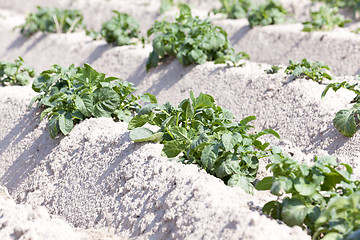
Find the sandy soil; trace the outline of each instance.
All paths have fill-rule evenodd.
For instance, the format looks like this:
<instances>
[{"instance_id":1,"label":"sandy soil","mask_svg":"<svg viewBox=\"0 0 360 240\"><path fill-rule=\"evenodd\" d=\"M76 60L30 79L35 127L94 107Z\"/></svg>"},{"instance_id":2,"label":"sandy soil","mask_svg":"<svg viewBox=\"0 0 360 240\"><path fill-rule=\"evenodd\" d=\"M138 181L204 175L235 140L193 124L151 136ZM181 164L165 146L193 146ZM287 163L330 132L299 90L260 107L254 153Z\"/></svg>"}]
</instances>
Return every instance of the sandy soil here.
<instances>
[{"instance_id":1,"label":"sandy soil","mask_svg":"<svg viewBox=\"0 0 360 240\"><path fill-rule=\"evenodd\" d=\"M33 240L60 240L64 239L73 240L115 240L120 238L111 233L105 232L107 231L74 229L68 224L60 218L49 215L45 207L38 207L34 209L29 205L20 204L16 204L10 196L5 188L0 186L0 239L5 240L10 239Z\"/></svg>"},{"instance_id":2,"label":"sandy soil","mask_svg":"<svg viewBox=\"0 0 360 240\"><path fill-rule=\"evenodd\" d=\"M289 59L298 60L305 58L313 60L322 61L331 66L332 72L336 75L354 75L360 73L360 68L353 62L359 62L360 50L359 46L360 37L350 31L358 28L359 26L355 24L351 25L350 29L337 29L331 32L327 32L309 33L301 32L302 25L299 23L277 26L256 27L250 30L246 19L234 20L227 20L218 15L218 19L213 22L222 27L229 33L229 37L236 51L245 51L250 54L252 61L273 64L281 64L286 65ZM89 27L99 29L104 21L108 20L112 10L117 10L121 12L126 12L133 16L139 21L141 27L141 31L144 36L155 20L161 20L165 17L159 13L160 1L152 1L144 0L132 1L128 0L124 1L86 0L66 0L60 1L36 0L26 1L24 4L22 0L7 1L9 0L0 0L0 5L4 9L8 9L22 13L34 11L37 5L63 7L81 9L84 15L84 20ZM283 0L282 3L289 11L294 13L294 18L299 19L300 22L308 20L311 1L307 0ZM194 8L194 15L198 15L205 18L210 10L219 6L219 1L186 1L191 3ZM164 15L173 18L178 12L175 8ZM289 23L294 22L290 18Z\"/></svg>"},{"instance_id":3,"label":"sandy soil","mask_svg":"<svg viewBox=\"0 0 360 240\"><path fill-rule=\"evenodd\" d=\"M0 239L11 239L10 234L16 231L18 225L24 226L21 231L41 236L65 229L73 239L108 236L112 231L122 238L156 239L311 239L299 228L289 228L260 214L257 210L265 202L273 198L268 194L256 191L254 196L245 194L241 189L227 187L219 180L192 166L169 162L160 156L161 145L155 144L135 144L130 141L126 123L115 123L109 119L89 119L76 126L69 136L51 140L44 122L39 124L39 109L29 110L27 106L34 92L28 87L0 87L0 120L0 185L5 186L17 203L25 203L30 205L15 205L2 188L0 196L0 214L5 213L0 221L12 222L8 227L0 228ZM145 62L152 46L113 47L102 41L93 41L81 32L73 34L38 34L27 40L15 32L11 32L12 27L20 23L24 19L10 11L0 11L4 19L0 24L0 59L11 60L20 55L39 72L55 63L63 65L90 63L99 71L133 82L138 88L137 93L148 92L155 94L161 103L168 101L176 103L189 96L190 91L210 93L218 104L232 110L238 120L251 114L258 117L254 124L258 130L270 127L276 129L283 138L280 142L272 138L267 139L273 144L278 144L301 161L311 162L314 155L335 154L341 161L353 165L357 179L360 173L357 160L360 156L360 151L353 148L359 144L360 138L358 134L351 139L343 137L332 125L331 121L337 111L347 106L352 97L344 92L331 93L323 100L319 97L325 86L304 79L290 81L284 73L268 75L263 72L271 65L247 62L244 68L233 68L209 63L199 66L183 67L176 61L167 61L149 73L145 72ZM281 36L285 46L268 45L270 56L274 46L283 50L302 34L291 26L272 26L246 31L243 43ZM348 33L338 36L336 31L327 33L323 41L328 41L327 46L342 46L330 52L322 52L324 58L335 61L357 43L358 38ZM153 22L159 4L129 4L125 1L117 4L131 7L147 16L142 20ZM304 40L310 47L296 46L287 54L296 58L315 47L320 35L311 34ZM28 1L20 8L22 2L17 0L11 2L0 0L2 7L19 11L26 11L42 1ZM216 20L232 31L231 36L236 37L236 23L244 24L243 20L234 21ZM338 71L342 74L353 71L356 67L346 68L346 57ZM90 14L94 1L78 1L71 4L88 4L87 9ZM101 11L108 9L111 2L103 2L98 6ZM268 173L264 170L267 161L261 163L260 178ZM255 54L266 53L263 47L255 47ZM49 216L46 211L55 216L61 216L67 223ZM354 77L337 77L335 81L350 80ZM97 233L72 228L84 229L99 228ZM68 1L58 1L59 6L67 6ZM265 57L262 61L273 63Z\"/></svg>"}]
</instances>

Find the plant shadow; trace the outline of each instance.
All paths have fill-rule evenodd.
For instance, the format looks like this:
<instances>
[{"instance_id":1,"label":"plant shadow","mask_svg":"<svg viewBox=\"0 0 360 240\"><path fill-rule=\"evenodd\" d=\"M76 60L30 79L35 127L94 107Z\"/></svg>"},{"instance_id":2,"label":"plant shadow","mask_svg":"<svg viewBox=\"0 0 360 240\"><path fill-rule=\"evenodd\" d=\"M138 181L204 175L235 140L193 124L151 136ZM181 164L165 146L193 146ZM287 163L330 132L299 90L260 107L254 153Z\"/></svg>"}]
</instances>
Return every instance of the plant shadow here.
<instances>
[{"instance_id":1,"label":"plant shadow","mask_svg":"<svg viewBox=\"0 0 360 240\"><path fill-rule=\"evenodd\" d=\"M245 37L247 33L251 30L249 25L247 25L240 28L240 29L233 34L229 40L230 40L231 44L236 45L241 39Z\"/></svg>"},{"instance_id":2,"label":"plant shadow","mask_svg":"<svg viewBox=\"0 0 360 240\"><path fill-rule=\"evenodd\" d=\"M324 131L319 132L312 140L313 143L311 148L306 149L304 153L309 154L312 152L316 149L320 148L327 151L329 154L333 154L339 149L343 147L343 146L351 139L342 135L337 129L336 130L332 124L329 124L326 130ZM328 143L326 142L331 142L326 146L324 146L324 143ZM326 140L332 140L330 141L324 141Z\"/></svg>"},{"instance_id":3,"label":"plant shadow","mask_svg":"<svg viewBox=\"0 0 360 240\"><path fill-rule=\"evenodd\" d=\"M161 92L169 89L174 85L181 79L183 78L189 73L196 67L196 65L184 66L183 66L175 59L168 59L168 60L164 62L160 65L146 74L153 75L159 75L158 80L156 81L150 86L145 89L143 89L143 92L147 92L155 95L156 96ZM170 63L168 62L171 61Z\"/></svg>"},{"instance_id":4,"label":"plant shadow","mask_svg":"<svg viewBox=\"0 0 360 240\"><path fill-rule=\"evenodd\" d=\"M13 161L9 167L0 178L0 184L6 186L10 193L18 187L33 171L40 163L56 146L59 143L60 139L51 139L48 132L43 130L41 126L39 126L39 118L40 112L38 109L34 109L25 114L19 119L19 123L13 127L9 133L0 141L0 150L1 154L0 157L5 159L10 156L15 156L12 161Z\"/></svg>"},{"instance_id":5,"label":"plant shadow","mask_svg":"<svg viewBox=\"0 0 360 240\"><path fill-rule=\"evenodd\" d=\"M85 63L91 64L95 62L98 59L107 51L113 47L113 46L110 45L106 43L99 45L94 49L96 50L92 51L90 55L86 57L87 58L83 61L82 62L81 66Z\"/></svg>"}]
</instances>

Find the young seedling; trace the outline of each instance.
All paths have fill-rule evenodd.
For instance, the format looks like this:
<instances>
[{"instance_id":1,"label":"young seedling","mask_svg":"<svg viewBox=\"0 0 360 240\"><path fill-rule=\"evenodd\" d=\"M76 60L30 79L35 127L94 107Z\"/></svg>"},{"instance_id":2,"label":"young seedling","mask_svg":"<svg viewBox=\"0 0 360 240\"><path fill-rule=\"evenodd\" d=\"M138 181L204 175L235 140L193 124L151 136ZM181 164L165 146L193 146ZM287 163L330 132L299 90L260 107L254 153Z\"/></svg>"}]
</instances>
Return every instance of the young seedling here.
<instances>
[{"instance_id":1,"label":"young seedling","mask_svg":"<svg viewBox=\"0 0 360 240\"><path fill-rule=\"evenodd\" d=\"M272 65L270 69L264 70L267 74L274 74L278 73L278 71L282 68L280 66Z\"/></svg>"},{"instance_id":2,"label":"young seedling","mask_svg":"<svg viewBox=\"0 0 360 240\"><path fill-rule=\"evenodd\" d=\"M185 66L192 64L202 64L208 61L213 61L226 55L230 55L234 54L234 50L231 47L226 33L222 28L212 25L209 19L201 20L197 17L192 17L190 7L183 4L180 9L180 14L178 18L176 18L176 22L171 23L164 21L160 22L156 21L153 27L149 29L147 33L148 37L154 34L153 45L153 50L150 54L146 66L147 70L156 67L160 61L164 60L167 57L176 57L181 64ZM241 53L233 58L227 60L236 60L241 58Z\"/></svg>"},{"instance_id":3,"label":"young seedling","mask_svg":"<svg viewBox=\"0 0 360 240\"><path fill-rule=\"evenodd\" d=\"M104 73L100 73L95 70L88 64L84 64L84 67L75 67L72 64L68 69L55 64L51 69L44 71L34 81L32 86L33 90L39 94L31 100L30 107L36 102L38 102L38 107L43 107L40 119L41 122L46 116L48 120L47 124L51 138L54 138L61 132L65 135L69 134L74 125L87 118L94 117L110 117L117 121L130 121L132 114L140 109L140 105L136 102L140 98L146 101L155 98L150 94L146 94L141 97L136 97L131 94L135 89L130 82L122 81L115 77L106 77Z\"/></svg>"},{"instance_id":4,"label":"young seedling","mask_svg":"<svg viewBox=\"0 0 360 240\"><path fill-rule=\"evenodd\" d=\"M299 77L304 77L312 80L321 84L324 78L331 80L332 78L326 71L326 70L330 70L330 67L320 62L312 62L306 59L302 59L302 61L300 62L295 62L291 60L289 60L289 64L287 68L285 69L285 73L290 74L295 79Z\"/></svg>"},{"instance_id":5,"label":"young seedling","mask_svg":"<svg viewBox=\"0 0 360 240\"><path fill-rule=\"evenodd\" d=\"M340 27L344 27L345 24L351 22L350 20L346 19L341 15L337 15L338 9L336 8L331 8L324 6L322 6L319 11L310 13L311 15L312 20L303 23L304 26L303 31L307 32L316 31L328 31L336 27L336 26Z\"/></svg>"},{"instance_id":6,"label":"young seedling","mask_svg":"<svg viewBox=\"0 0 360 240\"><path fill-rule=\"evenodd\" d=\"M258 6L251 10L248 16L248 19L250 27L253 28L254 26L258 26L260 25L264 26L266 25L281 24L285 22L287 14L287 12L280 3L276 0L271 0L259 6Z\"/></svg>"},{"instance_id":7,"label":"young seedling","mask_svg":"<svg viewBox=\"0 0 360 240\"><path fill-rule=\"evenodd\" d=\"M359 195L359 181L354 181L351 175L353 170L348 164L338 164L336 158L332 156L315 157L313 166L301 164L281 152L281 149L273 147L270 157L271 162L267 167L272 172L272 176L264 178L256 184L256 190L269 190L274 195L279 197L278 200L267 202L263 208L263 212L276 219L282 220L286 224L290 226L299 226L304 228L313 235L313 239L354 239L352 238L345 238L359 231L358 216L355 219L353 214L359 210L355 210L348 201ZM332 238L334 233L338 234L341 238ZM344 204L340 204L340 199L344 200ZM359 201L355 204L358 208ZM334 205L336 201L339 205ZM349 215L341 214L345 212ZM336 219L340 221L331 221Z\"/></svg>"},{"instance_id":8,"label":"young seedling","mask_svg":"<svg viewBox=\"0 0 360 240\"><path fill-rule=\"evenodd\" d=\"M225 55L219 58L214 61L215 64L227 64L227 66L237 67L241 67L245 65L245 62L240 62L240 60L249 60L250 58L249 54L248 54L245 52L240 52L236 54L226 55Z\"/></svg>"},{"instance_id":9,"label":"young seedling","mask_svg":"<svg viewBox=\"0 0 360 240\"><path fill-rule=\"evenodd\" d=\"M219 14L219 13L227 15L228 18L233 19L238 19L247 17L247 15L249 11L252 6L252 1L250 0L220 0L222 7L219 9L213 9L211 12L215 14Z\"/></svg>"},{"instance_id":10,"label":"young seedling","mask_svg":"<svg viewBox=\"0 0 360 240\"><path fill-rule=\"evenodd\" d=\"M23 86L28 84L30 82L31 78L35 77L35 73L33 68L29 67L24 61L22 57L19 56L19 59L17 59L13 62L1 61L0 64L0 82L2 86L6 86L7 83L11 85L19 85Z\"/></svg>"},{"instance_id":11,"label":"young seedling","mask_svg":"<svg viewBox=\"0 0 360 240\"><path fill-rule=\"evenodd\" d=\"M46 7L37 7L37 12L29 14L26 18L25 24L19 26L15 28L21 28L21 32L24 36L29 37L39 31L43 32L56 33L64 33L73 32L79 29L84 29L83 17L79 10L73 10L61 9Z\"/></svg>"},{"instance_id":12,"label":"young seedling","mask_svg":"<svg viewBox=\"0 0 360 240\"><path fill-rule=\"evenodd\" d=\"M333 83L327 85L322 94L322 99L326 95L329 89L336 91L343 88L348 90L356 94L355 98L349 103L355 103L351 109L344 109L337 112L335 118L333 119L333 123L336 129L338 129L344 136L348 137L352 137L356 132L359 127L360 123L360 88L359 86L360 82L354 83L356 84L351 84L345 81L341 82ZM360 78L358 77L357 81L360 81Z\"/></svg>"},{"instance_id":13,"label":"young seedling","mask_svg":"<svg viewBox=\"0 0 360 240\"><path fill-rule=\"evenodd\" d=\"M268 129L252 134L248 132L252 127L249 122L256 119L254 116L247 117L238 123L233 121L234 117L230 111L222 107L216 105L212 96L201 93L196 98L192 91L189 99L184 99L176 108L169 103L163 105L155 104L151 104L145 105L133 119L129 122L130 138L136 142L142 142L155 141L164 144L163 150L163 155L169 158L178 158L177 160L187 164L197 164L200 168L204 169L209 173L221 179L227 184L231 186L239 186L249 193L253 191L253 183L255 179L259 165L259 159L267 156L269 143L262 143L258 138L263 135L267 134L271 134L278 138L280 137L274 130ZM159 130L155 132L143 127L146 123L157 126Z\"/></svg>"}]
</instances>

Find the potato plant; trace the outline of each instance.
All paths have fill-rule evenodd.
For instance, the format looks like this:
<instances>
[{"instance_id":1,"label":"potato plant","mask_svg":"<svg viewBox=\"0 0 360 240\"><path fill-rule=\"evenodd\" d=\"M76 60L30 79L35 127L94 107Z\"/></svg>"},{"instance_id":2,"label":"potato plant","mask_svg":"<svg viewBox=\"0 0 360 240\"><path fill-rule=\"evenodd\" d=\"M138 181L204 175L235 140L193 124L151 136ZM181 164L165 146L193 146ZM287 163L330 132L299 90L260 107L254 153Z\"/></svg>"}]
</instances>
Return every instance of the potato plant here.
<instances>
[{"instance_id":1,"label":"potato plant","mask_svg":"<svg viewBox=\"0 0 360 240\"><path fill-rule=\"evenodd\" d=\"M192 16L190 7L183 4L180 10L180 15L176 18L176 22L170 23L166 21L156 21L153 27L149 29L147 33L148 37L154 35L153 44L153 50L150 54L146 66L147 70L156 67L159 63L167 57L175 57L182 65L186 66L192 64L202 64L206 62L221 59L219 63L223 63L229 60L240 60L243 55L246 59L246 55L240 54L234 55L234 59L222 58L227 55L233 55L234 51L227 37L227 33L220 27L212 25L209 19L201 20L197 17Z\"/></svg>"},{"instance_id":2,"label":"potato plant","mask_svg":"<svg viewBox=\"0 0 360 240\"><path fill-rule=\"evenodd\" d=\"M256 190L269 190L274 195L279 197L278 200L267 202L263 208L263 212L276 219L282 220L286 224L290 226L300 226L306 229L310 232L314 239L325 239L329 240L344 239L358 239L353 237L354 235L358 236L360 231L358 221L355 215L359 211L360 203L358 199L360 182L352 178L352 168L346 164L338 164L336 158L332 156L315 157L313 165L301 164L281 152L281 149L274 147L270 156L271 162L267 167L271 171L272 175L263 179L256 184ZM352 202L352 200L357 200L357 202Z\"/></svg>"},{"instance_id":3,"label":"potato plant","mask_svg":"<svg viewBox=\"0 0 360 240\"><path fill-rule=\"evenodd\" d=\"M331 75L326 72L326 70L330 70L329 66L317 61L316 62L312 62L306 59L302 59L302 61L300 62L295 62L291 60L289 60L289 64L285 70L285 73L290 74L292 78L304 77L308 79L310 79L316 82L320 83L325 79L323 78L330 80L332 79Z\"/></svg>"},{"instance_id":4,"label":"potato plant","mask_svg":"<svg viewBox=\"0 0 360 240\"><path fill-rule=\"evenodd\" d=\"M139 26L138 22L132 17L128 14L119 12L114 10L115 15L109 20L102 24L102 27L99 33L93 30L86 30L87 34L91 36L94 39L104 39L108 42L118 46L134 44L137 42L133 40L139 38L140 38L139 32L140 34Z\"/></svg>"},{"instance_id":5,"label":"potato plant","mask_svg":"<svg viewBox=\"0 0 360 240\"><path fill-rule=\"evenodd\" d=\"M252 6L252 1L250 0L220 0L222 7L219 9L213 9L211 12L215 14L220 14L218 13L224 14L230 19L238 19L247 17L249 11Z\"/></svg>"},{"instance_id":6,"label":"potato plant","mask_svg":"<svg viewBox=\"0 0 360 240\"><path fill-rule=\"evenodd\" d=\"M342 81L344 82L332 83L327 85L322 94L322 99L326 95L329 89L336 91L343 88L348 90L356 94L355 98L349 103L354 103L353 107L349 109L344 109L337 112L335 118L333 119L333 123L336 129L338 129L344 136L348 137L352 137L356 132L360 125L359 116L360 118L360 88L359 86L360 82L355 82L357 83L351 84L346 81ZM360 81L360 76L358 77L357 81Z\"/></svg>"},{"instance_id":7,"label":"potato plant","mask_svg":"<svg viewBox=\"0 0 360 240\"><path fill-rule=\"evenodd\" d=\"M282 67L276 65L272 65L270 69L268 69L264 70L265 73L270 74L274 74L278 73L278 72Z\"/></svg>"},{"instance_id":8,"label":"potato plant","mask_svg":"<svg viewBox=\"0 0 360 240\"><path fill-rule=\"evenodd\" d=\"M248 133L254 127L248 124L250 121L255 120L255 116L248 117L237 123L233 121L234 117L232 113L228 110L215 104L213 97L209 95L201 93L196 98L192 91L189 99L185 99L177 106L167 103L163 105L155 104L151 104L145 105L133 119L129 122L130 135L131 139L136 142L143 142L154 141L164 144L163 150L163 155L169 158L177 158L177 160L187 164L197 164L200 168L204 169L209 173L221 179L229 186L239 186L249 193L253 191L253 183L255 179L259 165L259 159L266 157L267 155L269 143L262 143L258 138L263 135L267 134L271 134L278 138L280 137L274 130L268 129L255 133ZM159 130L155 132L143 127L146 123L157 126Z\"/></svg>"},{"instance_id":9,"label":"potato plant","mask_svg":"<svg viewBox=\"0 0 360 240\"><path fill-rule=\"evenodd\" d=\"M261 26L277 24L281 24L285 22L287 14L287 12L281 4L276 0L271 0L254 8L249 12L248 17L249 24L251 28L261 25Z\"/></svg>"},{"instance_id":10,"label":"potato plant","mask_svg":"<svg viewBox=\"0 0 360 240\"><path fill-rule=\"evenodd\" d=\"M106 77L104 73L100 73L95 70L88 64L84 64L84 67L76 67L72 64L68 69L58 65L53 65L51 69L42 72L34 81L32 85L33 90L39 94L32 99L30 106L38 101L38 107L42 107L42 112L40 118L41 122L46 116L48 120L47 126L51 137L55 138L60 132L65 135L69 134L75 124L87 118L94 117L110 117L117 121L130 121L132 114L140 109L140 105L137 102L140 98L144 100L150 99L152 95L146 94L141 97L136 97L131 94L135 89L130 82L122 81L115 77Z\"/></svg>"},{"instance_id":11,"label":"potato plant","mask_svg":"<svg viewBox=\"0 0 360 240\"><path fill-rule=\"evenodd\" d=\"M345 24L351 22L350 20L344 18L344 16L340 15L337 14L338 10L337 8L331 8L324 6L322 6L319 11L312 12L310 13L312 20L303 23L304 26L303 31L307 32L318 31L328 31L336 27L336 26L340 27L344 27Z\"/></svg>"},{"instance_id":12,"label":"potato plant","mask_svg":"<svg viewBox=\"0 0 360 240\"><path fill-rule=\"evenodd\" d=\"M343 8L347 8L353 10L354 14L360 11L360 2L357 0L311 0L314 2L325 2L328 6L332 7Z\"/></svg>"},{"instance_id":13,"label":"potato plant","mask_svg":"<svg viewBox=\"0 0 360 240\"><path fill-rule=\"evenodd\" d=\"M37 7L37 12L28 14L24 24L15 28L21 28L21 32L24 36L29 37L39 31L43 32L56 33L64 33L73 32L79 29L84 29L83 16L79 10L57 9L59 8L41 7Z\"/></svg>"},{"instance_id":14,"label":"potato plant","mask_svg":"<svg viewBox=\"0 0 360 240\"><path fill-rule=\"evenodd\" d=\"M1 61L0 64L0 82L2 86L6 86L7 84L14 85L19 85L23 86L28 84L29 83L30 83L31 78L35 77L35 73L34 69L30 67L24 62L23 58L19 56L20 57L13 62Z\"/></svg>"}]
</instances>

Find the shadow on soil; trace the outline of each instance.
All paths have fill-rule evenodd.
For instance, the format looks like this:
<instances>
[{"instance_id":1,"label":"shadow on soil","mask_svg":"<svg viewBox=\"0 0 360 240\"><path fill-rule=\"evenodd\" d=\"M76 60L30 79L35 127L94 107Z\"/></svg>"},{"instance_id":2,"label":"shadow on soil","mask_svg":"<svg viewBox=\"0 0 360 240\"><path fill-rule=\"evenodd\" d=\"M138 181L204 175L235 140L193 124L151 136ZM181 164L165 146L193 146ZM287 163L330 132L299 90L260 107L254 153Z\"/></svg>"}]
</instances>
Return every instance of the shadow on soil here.
<instances>
[{"instance_id":1,"label":"shadow on soil","mask_svg":"<svg viewBox=\"0 0 360 240\"><path fill-rule=\"evenodd\" d=\"M104 44L97 46L94 51L92 51L90 55L80 64L81 66L85 63L87 63L91 64L101 57L105 52L114 47L115 46L113 46L109 44Z\"/></svg>"},{"instance_id":2,"label":"shadow on soil","mask_svg":"<svg viewBox=\"0 0 360 240\"><path fill-rule=\"evenodd\" d=\"M249 25L245 26L244 26L241 28L235 33L234 33L230 39L231 44L235 45L236 44L243 38L247 35L246 34L250 31L250 29Z\"/></svg>"},{"instance_id":3,"label":"shadow on soil","mask_svg":"<svg viewBox=\"0 0 360 240\"><path fill-rule=\"evenodd\" d=\"M133 74L126 79L126 81L133 83L135 86L135 87L140 85L140 84L145 78L147 74L151 74L146 72L146 61L148 60L143 60L143 61L133 73Z\"/></svg>"},{"instance_id":4,"label":"shadow on soil","mask_svg":"<svg viewBox=\"0 0 360 240\"><path fill-rule=\"evenodd\" d=\"M20 52L20 53L18 54L23 56L36 46L43 40L46 38L46 35L42 33L31 37L32 38L27 38L21 35L16 38L6 49L6 50L2 56L3 59L6 53L7 52L16 49L21 49L21 48L25 43L30 41L32 42L25 50Z\"/></svg>"},{"instance_id":5,"label":"shadow on soil","mask_svg":"<svg viewBox=\"0 0 360 240\"><path fill-rule=\"evenodd\" d=\"M179 80L183 78L189 73L197 66L195 65L187 66L185 67L180 64L176 59L168 59L168 61L164 62L160 65L154 69L149 72L148 74L159 75L158 80L153 82L153 84L145 89L143 89L143 92L148 92L152 94L157 95L163 90L167 90L177 83Z\"/></svg>"},{"instance_id":6,"label":"shadow on soil","mask_svg":"<svg viewBox=\"0 0 360 240\"><path fill-rule=\"evenodd\" d=\"M11 165L0 178L0 184L6 186L10 193L22 183L33 171L46 156L50 153L60 140L58 139L52 140L46 130L42 130L39 136L36 136L36 131L39 126L39 117L40 111L34 109L33 111L28 112L21 117L18 124L14 127L11 130L0 142L0 146L1 158L6 158L6 155L13 155L12 150L16 148L18 153L21 148L21 153L14 160Z\"/></svg>"},{"instance_id":7,"label":"shadow on soil","mask_svg":"<svg viewBox=\"0 0 360 240\"><path fill-rule=\"evenodd\" d=\"M334 154L337 150L344 146L350 139L350 138L343 136L337 129L336 130L332 124L329 124L326 130L318 133L312 140L313 143L311 148L307 149L305 153L308 154L312 152L316 149L321 148L326 151L330 154ZM330 145L329 143L328 146L323 146L325 141L324 140L327 139L331 139Z\"/></svg>"}]
</instances>

